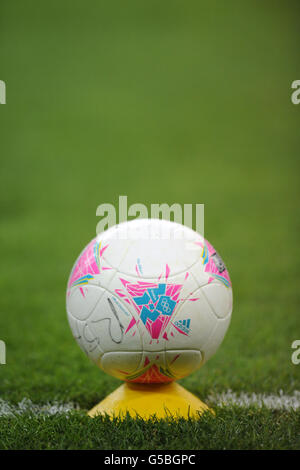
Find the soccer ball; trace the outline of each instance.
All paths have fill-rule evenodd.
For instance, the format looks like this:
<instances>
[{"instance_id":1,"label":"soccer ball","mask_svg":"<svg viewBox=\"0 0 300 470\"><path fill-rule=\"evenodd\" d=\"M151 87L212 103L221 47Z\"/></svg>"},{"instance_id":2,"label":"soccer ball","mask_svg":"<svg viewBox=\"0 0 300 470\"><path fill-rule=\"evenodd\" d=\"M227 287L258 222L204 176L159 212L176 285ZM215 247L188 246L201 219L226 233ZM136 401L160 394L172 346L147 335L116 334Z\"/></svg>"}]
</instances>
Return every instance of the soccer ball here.
<instances>
[{"instance_id":1,"label":"soccer ball","mask_svg":"<svg viewBox=\"0 0 300 470\"><path fill-rule=\"evenodd\" d=\"M168 382L185 377L202 366L216 351L223 339L230 322L232 307L232 289L228 272L222 260L211 244L193 230L177 223L156 219L135 219L115 226L100 234L88 244L75 263L68 282L66 303L69 322L74 336L82 350L102 369L109 374L127 382L154 383Z\"/></svg>"}]
</instances>

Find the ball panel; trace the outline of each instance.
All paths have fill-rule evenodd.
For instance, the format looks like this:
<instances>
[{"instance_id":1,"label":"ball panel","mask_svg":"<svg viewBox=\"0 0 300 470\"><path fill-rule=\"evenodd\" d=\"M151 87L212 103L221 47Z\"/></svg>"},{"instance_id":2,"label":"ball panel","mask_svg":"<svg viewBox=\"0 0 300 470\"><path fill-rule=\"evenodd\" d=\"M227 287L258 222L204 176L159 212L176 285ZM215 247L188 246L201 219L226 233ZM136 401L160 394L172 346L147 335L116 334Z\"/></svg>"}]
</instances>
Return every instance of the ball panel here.
<instances>
[{"instance_id":1,"label":"ball panel","mask_svg":"<svg viewBox=\"0 0 300 470\"><path fill-rule=\"evenodd\" d=\"M73 266L68 282L68 290L72 287L86 285L87 283L91 284L95 284L94 279L100 272L100 248L101 244L97 239L93 239L84 249L79 256Z\"/></svg>"},{"instance_id":2,"label":"ball panel","mask_svg":"<svg viewBox=\"0 0 300 470\"><path fill-rule=\"evenodd\" d=\"M127 376L125 380L129 382L142 383L166 383L171 381L175 379L175 378L166 367L165 355L165 351L143 351L142 361L139 367L134 374Z\"/></svg>"},{"instance_id":3,"label":"ball panel","mask_svg":"<svg viewBox=\"0 0 300 470\"><path fill-rule=\"evenodd\" d=\"M187 350L175 350L177 351L143 352L130 352L124 351L104 353L101 359L101 368L107 373L122 380L129 382L140 383L163 383L168 382L182 378L193 372L201 366L202 358L200 351Z\"/></svg>"},{"instance_id":4,"label":"ball panel","mask_svg":"<svg viewBox=\"0 0 300 470\"><path fill-rule=\"evenodd\" d=\"M84 353L93 361L98 365L99 359L103 353L98 343L95 339L93 334L90 330L87 322L80 321L76 319L70 315L68 317L69 323L74 337L79 346Z\"/></svg>"},{"instance_id":5,"label":"ball panel","mask_svg":"<svg viewBox=\"0 0 300 470\"><path fill-rule=\"evenodd\" d=\"M137 276L141 275L145 278L154 278L160 275L165 271L166 265L172 266L172 274L181 273L188 267L194 264L201 255L202 249L195 241L204 240L199 235L188 228L172 222L157 220L151 220L145 219L121 224L115 229L108 230L102 238L102 243L108 246L103 256L108 263L120 271L132 276ZM126 233L127 239L122 238Z\"/></svg>"},{"instance_id":6,"label":"ball panel","mask_svg":"<svg viewBox=\"0 0 300 470\"><path fill-rule=\"evenodd\" d=\"M122 380L126 380L128 376L132 376L140 367L143 357L143 353L135 351L136 352L120 351L118 352L109 352L104 354L101 359L101 367L106 373Z\"/></svg>"},{"instance_id":7,"label":"ball panel","mask_svg":"<svg viewBox=\"0 0 300 470\"><path fill-rule=\"evenodd\" d=\"M202 292L202 288L199 288L194 292L183 302L173 318L168 330L168 349L190 349L201 350L208 336L210 335L214 328L217 320L210 306Z\"/></svg>"},{"instance_id":8,"label":"ball panel","mask_svg":"<svg viewBox=\"0 0 300 470\"><path fill-rule=\"evenodd\" d=\"M230 323L231 315L229 314L226 318L217 320L215 327L211 334L208 338L202 349L204 356L204 362L206 362L209 358L213 356L222 342Z\"/></svg>"},{"instance_id":9,"label":"ball panel","mask_svg":"<svg viewBox=\"0 0 300 470\"><path fill-rule=\"evenodd\" d=\"M103 295L93 311L89 319L89 325L98 341L102 350L106 352L119 350L128 351L132 350L137 351L142 350L142 341L138 330L133 331L131 328L131 324L134 319L132 307L126 304L119 297L119 299L111 292L103 289Z\"/></svg>"},{"instance_id":10,"label":"ball panel","mask_svg":"<svg viewBox=\"0 0 300 470\"><path fill-rule=\"evenodd\" d=\"M214 281L202 287L202 292L206 298L216 316L219 318L224 318L230 314L232 310L232 288L224 286L225 285L218 281Z\"/></svg>"},{"instance_id":11,"label":"ball panel","mask_svg":"<svg viewBox=\"0 0 300 470\"><path fill-rule=\"evenodd\" d=\"M227 287L231 287L231 283L229 275L225 265L220 256L213 247L207 240L203 239L200 241L194 242L202 248L201 258L200 262L196 263L191 269L192 273L197 281L199 286L205 285L215 280L217 280L224 284Z\"/></svg>"},{"instance_id":12,"label":"ball panel","mask_svg":"<svg viewBox=\"0 0 300 470\"><path fill-rule=\"evenodd\" d=\"M103 251L102 256L103 261L106 265L111 267L116 270L120 269L120 265L128 250L132 242L129 240L122 240L124 239L117 240L109 236L109 230L103 234L99 235L99 240L101 240L101 244L105 247L105 251Z\"/></svg>"},{"instance_id":13,"label":"ball panel","mask_svg":"<svg viewBox=\"0 0 300 470\"><path fill-rule=\"evenodd\" d=\"M205 273L202 256L194 265L190 267L189 271L190 273L194 278L195 282L196 282L198 287L201 287L208 284L210 278L210 274L206 272Z\"/></svg>"},{"instance_id":14,"label":"ball panel","mask_svg":"<svg viewBox=\"0 0 300 470\"><path fill-rule=\"evenodd\" d=\"M76 287L71 289L68 294L66 304L67 302L67 310L68 314L74 317L79 320L87 320L92 313L95 307L99 301L104 292L100 287L89 284L90 285L84 285L80 287Z\"/></svg>"},{"instance_id":15,"label":"ball panel","mask_svg":"<svg viewBox=\"0 0 300 470\"><path fill-rule=\"evenodd\" d=\"M180 379L189 375L196 370L202 365L202 356L200 351L196 350L176 350L172 351L166 351L166 363L168 368L176 379Z\"/></svg>"}]
</instances>

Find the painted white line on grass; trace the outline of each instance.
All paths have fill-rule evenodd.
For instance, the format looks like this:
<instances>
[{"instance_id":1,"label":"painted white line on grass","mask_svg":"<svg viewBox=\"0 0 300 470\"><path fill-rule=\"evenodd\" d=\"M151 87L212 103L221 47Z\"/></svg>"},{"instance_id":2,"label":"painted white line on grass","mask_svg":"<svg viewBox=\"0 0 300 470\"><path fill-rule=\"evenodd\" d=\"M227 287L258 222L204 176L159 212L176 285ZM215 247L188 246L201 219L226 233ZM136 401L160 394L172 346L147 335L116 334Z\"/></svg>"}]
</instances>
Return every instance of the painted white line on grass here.
<instances>
[{"instance_id":1,"label":"painted white line on grass","mask_svg":"<svg viewBox=\"0 0 300 470\"><path fill-rule=\"evenodd\" d=\"M243 408L247 408L254 405L260 408L264 406L269 409L282 410L295 410L300 409L300 391L295 391L290 395L284 394L282 391L277 394L249 393L243 392L237 393L230 390L221 393L211 394L206 399L210 404L220 406L230 406L235 405ZM16 405L10 403L0 398L0 417L7 416L18 416L24 414L28 414L48 416L59 414L66 414L71 411L80 409L79 406L71 402L67 403L56 402L41 404L36 404L26 397Z\"/></svg>"},{"instance_id":2,"label":"painted white line on grass","mask_svg":"<svg viewBox=\"0 0 300 470\"><path fill-rule=\"evenodd\" d=\"M208 401L219 406L225 406L236 405L240 407L246 408L254 405L260 408L264 406L269 409L273 409L277 410L281 409L286 410L296 410L300 408L300 391L294 391L291 395L287 395L280 391L279 394L251 393L242 392L238 393L228 390L225 392L212 394L207 397Z\"/></svg>"},{"instance_id":3,"label":"painted white line on grass","mask_svg":"<svg viewBox=\"0 0 300 470\"><path fill-rule=\"evenodd\" d=\"M0 416L15 416L27 413L30 413L36 415L41 415L48 416L58 414L65 414L75 409L80 409L72 403L61 403L57 402L42 404L34 404L29 398L25 398L16 405L10 403L0 398Z\"/></svg>"}]
</instances>

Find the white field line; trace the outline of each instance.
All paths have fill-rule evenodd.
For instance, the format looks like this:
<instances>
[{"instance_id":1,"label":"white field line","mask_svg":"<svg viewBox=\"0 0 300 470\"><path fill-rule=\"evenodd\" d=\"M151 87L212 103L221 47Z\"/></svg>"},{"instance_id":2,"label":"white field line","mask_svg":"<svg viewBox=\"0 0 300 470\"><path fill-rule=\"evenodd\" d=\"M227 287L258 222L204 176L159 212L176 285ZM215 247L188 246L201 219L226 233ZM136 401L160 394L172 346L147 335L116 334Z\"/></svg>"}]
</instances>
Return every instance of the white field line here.
<instances>
[{"instance_id":1,"label":"white field line","mask_svg":"<svg viewBox=\"0 0 300 470\"><path fill-rule=\"evenodd\" d=\"M295 410L300 409L300 391L295 391L289 395L284 394L282 391L277 394L247 393L245 392L238 393L229 390L218 394L212 394L207 397L207 401L212 405L225 406L230 406L235 405L239 407L246 408L254 405L260 408L264 406L269 409L280 410ZM36 404L26 397L16 405L10 403L0 398L0 417L7 416L16 416L28 413L35 415L51 416L57 414L66 414L71 411L81 409L77 405L71 402L67 403L56 402L41 404Z\"/></svg>"},{"instance_id":2,"label":"white field line","mask_svg":"<svg viewBox=\"0 0 300 470\"><path fill-rule=\"evenodd\" d=\"M300 391L294 391L291 395L287 395L280 391L279 394L251 393L246 393L244 392L238 393L228 390L218 394L212 394L207 397L207 400L211 403L220 406L226 406L235 405L244 408L252 406L256 406L260 408L264 406L269 409L280 410L296 410L300 408Z\"/></svg>"},{"instance_id":3,"label":"white field line","mask_svg":"<svg viewBox=\"0 0 300 470\"><path fill-rule=\"evenodd\" d=\"M36 415L41 415L48 416L58 414L65 414L72 410L79 409L75 404L71 403L63 403L57 402L41 404L34 404L30 399L26 398L22 399L16 406L0 398L0 416L17 416L23 414L30 413Z\"/></svg>"}]
</instances>

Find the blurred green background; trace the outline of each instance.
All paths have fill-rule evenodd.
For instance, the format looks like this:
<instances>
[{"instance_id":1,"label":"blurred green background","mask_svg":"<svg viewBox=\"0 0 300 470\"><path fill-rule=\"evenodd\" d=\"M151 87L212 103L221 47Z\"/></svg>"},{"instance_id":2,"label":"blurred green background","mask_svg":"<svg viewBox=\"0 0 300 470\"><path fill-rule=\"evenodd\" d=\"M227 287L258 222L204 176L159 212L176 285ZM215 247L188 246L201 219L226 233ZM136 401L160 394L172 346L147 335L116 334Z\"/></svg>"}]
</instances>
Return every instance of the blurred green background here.
<instances>
[{"instance_id":1,"label":"blurred green background","mask_svg":"<svg viewBox=\"0 0 300 470\"><path fill-rule=\"evenodd\" d=\"M27 396L34 401L71 398L87 408L116 387L118 381L103 374L82 354L71 335L65 313L65 288L70 269L80 251L95 234L97 205L106 202L117 203L119 195L128 195L128 203L205 203L205 236L221 253L230 271L234 292L234 309L231 327L218 353L201 370L181 382L203 397L211 391L234 390L275 392L282 389L287 393L300 387L300 367L291 363L291 342L300 338L299 298L299 107L291 103L291 82L300 78L299 47L299 3L295 1L136 1L14 1L2 0L0 8L0 77L7 85L7 105L0 105L0 185L1 255L0 338L7 343L7 364L0 367L0 397L15 401Z\"/></svg>"}]
</instances>

